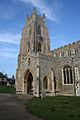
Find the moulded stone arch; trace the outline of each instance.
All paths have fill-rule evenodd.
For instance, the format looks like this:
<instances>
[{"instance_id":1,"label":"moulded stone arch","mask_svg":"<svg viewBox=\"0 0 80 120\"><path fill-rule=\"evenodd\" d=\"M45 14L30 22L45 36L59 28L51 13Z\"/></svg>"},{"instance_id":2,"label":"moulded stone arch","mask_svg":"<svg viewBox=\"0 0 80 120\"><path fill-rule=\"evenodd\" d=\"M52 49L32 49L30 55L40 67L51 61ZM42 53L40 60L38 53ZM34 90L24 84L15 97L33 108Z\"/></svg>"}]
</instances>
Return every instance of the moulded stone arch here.
<instances>
[{"instance_id":1,"label":"moulded stone arch","mask_svg":"<svg viewBox=\"0 0 80 120\"><path fill-rule=\"evenodd\" d=\"M63 69L68 68L72 68L70 65L66 64L63 68Z\"/></svg>"},{"instance_id":2,"label":"moulded stone arch","mask_svg":"<svg viewBox=\"0 0 80 120\"><path fill-rule=\"evenodd\" d=\"M38 25L38 34L41 35L41 25Z\"/></svg>"},{"instance_id":3,"label":"moulded stone arch","mask_svg":"<svg viewBox=\"0 0 80 120\"><path fill-rule=\"evenodd\" d=\"M28 68L24 74L24 90L26 94L33 94L33 74L32 73Z\"/></svg>"},{"instance_id":4,"label":"moulded stone arch","mask_svg":"<svg viewBox=\"0 0 80 120\"><path fill-rule=\"evenodd\" d=\"M48 77L46 75L43 79L43 87L44 89L48 89Z\"/></svg>"},{"instance_id":5,"label":"moulded stone arch","mask_svg":"<svg viewBox=\"0 0 80 120\"><path fill-rule=\"evenodd\" d=\"M41 42L38 42L38 51L42 52L41 51Z\"/></svg>"},{"instance_id":6,"label":"moulded stone arch","mask_svg":"<svg viewBox=\"0 0 80 120\"><path fill-rule=\"evenodd\" d=\"M73 75L72 68L70 65L65 65L63 68L63 81L64 79L63 83L66 84L73 84L73 77L72 73Z\"/></svg>"},{"instance_id":7,"label":"moulded stone arch","mask_svg":"<svg viewBox=\"0 0 80 120\"><path fill-rule=\"evenodd\" d=\"M43 78L43 87L44 93L48 92L46 93L54 92L54 81L52 79L51 73L50 75L49 72L47 76L46 74Z\"/></svg>"}]
</instances>

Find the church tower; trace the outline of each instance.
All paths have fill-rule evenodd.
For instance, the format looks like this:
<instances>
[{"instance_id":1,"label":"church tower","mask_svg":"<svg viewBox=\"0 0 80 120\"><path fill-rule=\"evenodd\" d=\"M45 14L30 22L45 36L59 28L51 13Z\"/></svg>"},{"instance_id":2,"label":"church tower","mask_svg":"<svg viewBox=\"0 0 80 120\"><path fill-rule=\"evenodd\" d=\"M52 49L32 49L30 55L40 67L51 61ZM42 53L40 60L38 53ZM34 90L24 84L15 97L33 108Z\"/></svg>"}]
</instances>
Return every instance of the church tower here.
<instances>
[{"instance_id":1,"label":"church tower","mask_svg":"<svg viewBox=\"0 0 80 120\"><path fill-rule=\"evenodd\" d=\"M68 45L68 46L61 47L52 51L50 51L50 42L49 38L48 29L46 26L46 18L44 13L42 16L38 15L38 14L35 8L34 9L31 16L27 15L26 19L26 23L24 28L22 30L22 35L20 43L20 49L18 57L18 62L16 72L16 92L17 94L21 94L30 95L31 94L37 97L41 97L49 95L49 96L60 95L66 95L70 96L75 95L80 96L80 41L78 41Z\"/></svg>"},{"instance_id":2,"label":"church tower","mask_svg":"<svg viewBox=\"0 0 80 120\"><path fill-rule=\"evenodd\" d=\"M38 15L36 10L34 7L34 9L31 16L29 16L27 15L26 21L26 25L23 29L22 34L21 46L20 51L21 49L22 54L26 54L30 51L32 51L36 53L38 52L47 53L48 53L48 52L50 49L50 42L48 34L48 30L46 26L45 21L46 17L45 19L45 14L43 14L43 16Z\"/></svg>"},{"instance_id":3,"label":"church tower","mask_svg":"<svg viewBox=\"0 0 80 120\"><path fill-rule=\"evenodd\" d=\"M50 42L48 33L48 29L47 29L45 21L46 19L45 14L41 15L43 16L38 15L38 14L35 8L34 9L31 16L28 16L27 14L26 20L26 24L22 31L22 36L20 44L20 51L18 57L18 64L16 72L16 92L22 94L28 94L32 89L33 91L34 96L35 94L38 95L39 93L39 89L40 87L39 85L40 77L38 82L37 80L39 76L39 71L38 66L42 65L40 63L40 55L43 54L48 55L48 53L50 50Z\"/></svg>"}]
</instances>

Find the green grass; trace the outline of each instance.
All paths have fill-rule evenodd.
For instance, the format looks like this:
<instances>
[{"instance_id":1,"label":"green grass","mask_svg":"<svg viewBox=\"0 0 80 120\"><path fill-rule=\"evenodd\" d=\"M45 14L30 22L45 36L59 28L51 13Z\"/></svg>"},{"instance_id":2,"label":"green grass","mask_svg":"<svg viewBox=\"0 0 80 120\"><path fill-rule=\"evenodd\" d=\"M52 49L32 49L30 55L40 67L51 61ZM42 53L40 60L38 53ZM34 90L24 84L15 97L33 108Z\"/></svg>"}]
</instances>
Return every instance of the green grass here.
<instances>
[{"instance_id":1,"label":"green grass","mask_svg":"<svg viewBox=\"0 0 80 120\"><path fill-rule=\"evenodd\" d=\"M16 93L16 89L14 87L10 86L0 86L0 93Z\"/></svg>"},{"instance_id":2,"label":"green grass","mask_svg":"<svg viewBox=\"0 0 80 120\"><path fill-rule=\"evenodd\" d=\"M27 104L26 102L26 109L33 114L34 114L40 117L44 118L44 120L80 120L80 97L73 97L75 96L71 97L65 96L66 97L62 96L56 96L54 97L46 97L42 99L36 98L31 99Z\"/></svg>"}]
</instances>

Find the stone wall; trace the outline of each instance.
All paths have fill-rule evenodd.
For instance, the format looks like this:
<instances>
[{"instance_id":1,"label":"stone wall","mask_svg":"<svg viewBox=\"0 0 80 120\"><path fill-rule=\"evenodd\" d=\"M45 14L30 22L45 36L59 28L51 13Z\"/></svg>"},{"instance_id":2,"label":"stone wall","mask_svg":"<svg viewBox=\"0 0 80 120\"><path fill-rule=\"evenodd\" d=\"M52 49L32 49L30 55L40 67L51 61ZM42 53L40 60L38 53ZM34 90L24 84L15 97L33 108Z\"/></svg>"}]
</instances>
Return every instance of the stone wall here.
<instances>
[{"instance_id":1,"label":"stone wall","mask_svg":"<svg viewBox=\"0 0 80 120\"><path fill-rule=\"evenodd\" d=\"M74 71L77 66L78 70L80 69L80 41L77 41L77 42L70 44L66 46L62 47L59 48L54 50L55 51L51 51L51 53L55 60L55 66L56 70L55 68L56 81L58 81L58 92L59 90L60 94L69 95L73 95L74 93L74 84L72 85L65 85L63 84L62 71L64 67L64 66L68 65L72 67L74 67ZM75 74L75 78L76 80L76 74L77 73L73 73ZM78 76L80 76L80 72L79 74L78 72L79 75L77 75ZM79 81L80 83L80 80Z\"/></svg>"},{"instance_id":2,"label":"stone wall","mask_svg":"<svg viewBox=\"0 0 80 120\"><path fill-rule=\"evenodd\" d=\"M22 31L22 36L20 44L20 51L18 57L18 63L16 73L16 89L17 93L23 94L27 94L27 77L25 77L29 72L32 74L33 78L33 95L35 96L39 96L39 94L43 94L44 92L43 81L46 76L48 82L47 89L48 91L52 93L52 95L56 94L61 95L74 95L74 83L72 84L64 84L63 69L66 65L71 67L71 70L74 71L74 75L75 75L73 82L74 82L75 79L75 86L77 95L80 95L80 41L75 42L71 44L67 45L64 46L50 51L50 43L48 30L45 23L45 15L41 16L38 15L36 9L34 9L31 16L28 16L27 14L27 22L25 26ZM38 28L40 26L41 31L40 35L38 32ZM39 43L41 46L42 47L38 50Z\"/></svg>"}]
</instances>

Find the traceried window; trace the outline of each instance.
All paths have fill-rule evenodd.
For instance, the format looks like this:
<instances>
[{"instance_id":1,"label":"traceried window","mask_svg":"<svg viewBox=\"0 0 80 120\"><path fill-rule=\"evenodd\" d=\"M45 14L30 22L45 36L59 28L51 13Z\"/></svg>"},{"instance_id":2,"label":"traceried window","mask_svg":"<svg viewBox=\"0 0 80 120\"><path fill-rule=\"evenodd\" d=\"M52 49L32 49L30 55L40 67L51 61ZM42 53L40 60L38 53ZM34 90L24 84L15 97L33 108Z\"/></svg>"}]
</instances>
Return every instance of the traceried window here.
<instances>
[{"instance_id":1,"label":"traceried window","mask_svg":"<svg viewBox=\"0 0 80 120\"><path fill-rule=\"evenodd\" d=\"M62 56L61 51L59 54L60 59Z\"/></svg>"},{"instance_id":2,"label":"traceried window","mask_svg":"<svg viewBox=\"0 0 80 120\"><path fill-rule=\"evenodd\" d=\"M64 57L67 57L68 55L68 51L65 51L64 53Z\"/></svg>"},{"instance_id":3,"label":"traceried window","mask_svg":"<svg viewBox=\"0 0 80 120\"><path fill-rule=\"evenodd\" d=\"M75 54L75 49L71 49L71 54Z\"/></svg>"},{"instance_id":4,"label":"traceried window","mask_svg":"<svg viewBox=\"0 0 80 120\"><path fill-rule=\"evenodd\" d=\"M38 25L38 34L41 35L41 27L42 26Z\"/></svg>"},{"instance_id":5,"label":"traceried window","mask_svg":"<svg viewBox=\"0 0 80 120\"><path fill-rule=\"evenodd\" d=\"M78 52L78 48L76 48L75 51L76 55Z\"/></svg>"},{"instance_id":6,"label":"traceried window","mask_svg":"<svg viewBox=\"0 0 80 120\"><path fill-rule=\"evenodd\" d=\"M31 35L31 28L29 31L29 38Z\"/></svg>"},{"instance_id":7,"label":"traceried window","mask_svg":"<svg viewBox=\"0 0 80 120\"><path fill-rule=\"evenodd\" d=\"M72 69L70 66L65 66L63 69L64 82L64 84L73 84Z\"/></svg>"},{"instance_id":8,"label":"traceried window","mask_svg":"<svg viewBox=\"0 0 80 120\"><path fill-rule=\"evenodd\" d=\"M71 49L69 52L69 56L71 56Z\"/></svg>"},{"instance_id":9,"label":"traceried window","mask_svg":"<svg viewBox=\"0 0 80 120\"><path fill-rule=\"evenodd\" d=\"M29 57L28 59L28 64L29 66L31 61Z\"/></svg>"},{"instance_id":10,"label":"traceried window","mask_svg":"<svg viewBox=\"0 0 80 120\"><path fill-rule=\"evenodd\" d=\"M41 52L41 43L39 41L38 46L38 51Z\"/></svg>"},{"instance_id":11,"label":"traceried window","mask_svg":"<svg viewBox=\"0 0 80 120\"><path fill-rule=\"evenodd\" d=\"M30 42L28 42L27 45L28 53L30 49Z\"/></svg>"}]
</instances>

